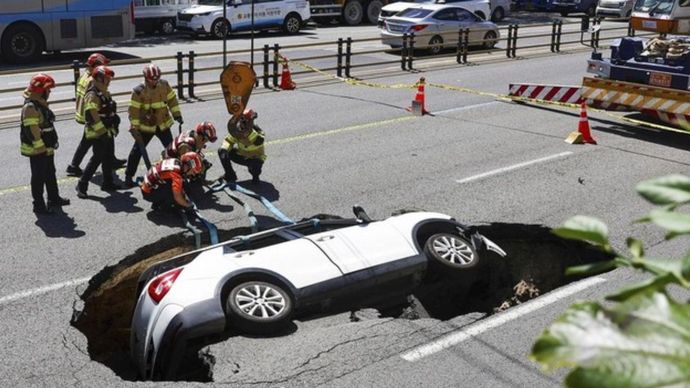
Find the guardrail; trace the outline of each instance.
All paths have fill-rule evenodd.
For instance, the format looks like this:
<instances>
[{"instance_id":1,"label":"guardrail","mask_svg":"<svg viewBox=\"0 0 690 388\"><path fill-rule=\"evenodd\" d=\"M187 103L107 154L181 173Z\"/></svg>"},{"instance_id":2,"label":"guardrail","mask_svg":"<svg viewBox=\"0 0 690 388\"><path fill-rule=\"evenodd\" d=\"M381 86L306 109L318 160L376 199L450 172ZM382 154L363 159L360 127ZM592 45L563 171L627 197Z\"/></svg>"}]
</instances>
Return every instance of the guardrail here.
<instances>
[{"instance_id":1,"label":"guardrail","mask_svg":"<svg viewBox=\"0 0 690 388\"><path fill-rule=\"evenodd\" d=\"M499 29L500 37L488 40L498 43L505 42L505 47L493 47L474 50L469 49L475 45L483 45L486 41L470 41L469 36L469 29L459 29L458 40L453 52L441 52L437 55L424 55L422 51L432 49L435 45L421 44L427 35L404 34L400 49L353 50L353 45L382 40L380 37L354 40L350 37L339 38L335 41L294 45L264 45L260 51L261 61L253 63L260 70L256 87L262 86L266 89L276 89L279 85L279 66L282 56L293 50L326 46L335 47L336 54L317 55L290 59L303 63L313 61L321 61L334 58L333 66L319 66L318 70L323 73L333 73L332 77L352 78L353 69L394 64L399 63L402 71L415 71L415 62L442 57L455 57L457 64L468 64L470 56L504 51L506 58L516 58L518 49L522 51L540 48L548 48L551 53L560 53L563 46L583 43L582 38L575 40L568 40L570 36L581 35L580 22L564 22L559 20L551 23L522 26L514 24ZM109 65L114 68L127 65L169 61L174 63L169 70L162 71L163 76L174 75L175 83L171 82L180 99L197 99L198 88L211 85L218 85L217 79L210 81L198 81L198 76L206 72L220 72L224 66L198 67L197 60L204 58L221 58L223 51L200 53L190 51L187 53L177 52L175 56L166 56L114 61ZM621 35L608 36L604 38L610 40L626 36L635 36L635 32L629 24L620 27L600 28L590 35L588 44L594 48L600 48L601 32L609 33L621 30ZM75 60L70 66L36 68L30 70L33 72L71 71L74 79L67 84L75 90L83 64ZM355 58L369 54L382 53L391 53L397 56L399 51L399 58L378 62L364 61L358 64ZM125 80L141 79L141 73L117 76L113 82L119 83ZM0 112L4 111L17 110L17 117L22 104L0 106ZM291 72L294 79L314 72L310 69L295 71ZM14 88L0 89L0 94L19 92L24 91L24 86ZM52 105L74 102L74 98L51 100ZM26 73L26 69L0 72L0 76L15 74ZM227 51L228 55L248 55L250 50ZM550 32L542 33L529 33L533 30L551 26ZM130 88L126 91L112 92L113 97L130 95ZM594 18L591 24L599 25L601 20ZM544 42L536 43L532 42L543 38ZM519 47L518 42L528 42ZM221 92L219 87L215 93Z\"/></svg>"}]
</instances>

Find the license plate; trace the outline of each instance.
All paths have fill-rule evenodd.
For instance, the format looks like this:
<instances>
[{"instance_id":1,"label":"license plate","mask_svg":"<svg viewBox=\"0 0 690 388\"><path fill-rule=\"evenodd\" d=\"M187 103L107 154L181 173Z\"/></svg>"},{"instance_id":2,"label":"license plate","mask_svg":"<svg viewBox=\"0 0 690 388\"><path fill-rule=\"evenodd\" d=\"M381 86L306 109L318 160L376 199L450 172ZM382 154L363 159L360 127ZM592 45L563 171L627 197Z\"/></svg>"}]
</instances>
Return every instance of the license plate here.
<instances>
[{"instance_id":1,"label":"license plate","mask_svg":"<svg viewBox=\"0 0 690 388\"><path fill-rule=\"evenodd\" d=\"M670 87L671 85L672 76L670 74L658 73L652 72L650 75L649 82L652 86L653 85L664 87Z\"/></svg>"}]
</instances>

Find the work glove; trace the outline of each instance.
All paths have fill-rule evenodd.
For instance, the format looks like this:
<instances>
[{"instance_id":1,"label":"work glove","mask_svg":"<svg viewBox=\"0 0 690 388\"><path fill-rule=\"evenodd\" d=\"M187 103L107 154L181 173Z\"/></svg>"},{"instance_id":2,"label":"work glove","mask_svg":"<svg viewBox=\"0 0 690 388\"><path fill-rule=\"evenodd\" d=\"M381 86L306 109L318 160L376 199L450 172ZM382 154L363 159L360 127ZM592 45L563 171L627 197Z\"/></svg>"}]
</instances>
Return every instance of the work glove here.
<instances>
[{"instance_id":1,"label":"work glove","mask_svg":"<svg viewBox=\"0 0 690 388\"><path fill-rule=\"evenodd\" d=\"M184 122L182 116L177 116L179 117L175 117L174 120L178 122L181 126Z\"/></svg>"}]
</instances>

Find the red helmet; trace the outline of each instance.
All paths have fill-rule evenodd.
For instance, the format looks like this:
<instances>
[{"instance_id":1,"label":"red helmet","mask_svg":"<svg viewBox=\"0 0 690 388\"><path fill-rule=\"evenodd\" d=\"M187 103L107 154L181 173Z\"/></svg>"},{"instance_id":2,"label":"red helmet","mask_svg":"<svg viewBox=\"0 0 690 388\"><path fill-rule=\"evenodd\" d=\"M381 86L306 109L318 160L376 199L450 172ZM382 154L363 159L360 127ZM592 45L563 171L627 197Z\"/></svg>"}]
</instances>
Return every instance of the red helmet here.
<instances>
[{"instance_id":1,"label":"red helmet","mask_svg":"<svg viewBox=\"0 0 690 388\"><path fill-rule=\"evenodd\" d=\"M201 173L203 169L203 163L198 153L191 151L184 154L180 157L180 161L182 166L186 166L191 169L191 173L195 175Z\"/></svg>"},{"instance_id":2,"label":"red helmet","mask_svg":"<svg viewBox=\"0 0 690 388\"><path fill-rule=\"evenodd\" d=\"M161 75L161 71L159 67L157 65L153 64L149 64L144 67L143 72L145 79L150 80L156 81L160 79Z\"/></svg>"},{"instance_id":3,"label":"red helmet","mask_svg":"<svg viewBox=\"0 0 690 388\"><path fill-rule=\"evenodd\" d=\"M97 66L110 64L109 63L109 59L103 55L99 53L92 53L88 58L86 62L88 66L93 68Z\"/></svg>"},{"instance_id":4,"label":"red helmet","mask_svg":"<svg viewBox=\"0 0 690 388\"><path fill-rule=\"evenodd\" d=\"M242 118L248 121L250 121L256 119L258 116L257 112L256 112L252 109L245 109L242 115Z\"/></svg>"},{"instance_id":5,"label":"red helmet","mask_svg":"<svg viewBox=\"0 0 690 388\"><path fill-rule=\"evenodd\" d=\"M195 132L199 135L204 137L208 139L209 141L214 142L217 140L216 129L212 123L205 120L204 122L197 124L195 128Z\"/></svg>"},{"instance_id":6,"label":"red helmet","mask_svg":"<svg viewBox=\"0 0 690 388\"><path fill-rule=\"evenodd\" d=\"M104 65L100 65L95 68L92 73L92 78L97 79L104 80L105 78L112 79L115 75L114 71L110 68Z\"/></svg>"},{"instance_id":7,"label":"red helmet","mask_svg":"<svg viewBox=\"0 0 690 388\"><path fill-rule=\"evenodd\" d=\"M42 93L49 89L55 88L55 80L49 75L42 73L38 73L31 78L30 84L28 88L31 92L38 93Z\"/></svg>"}]
</instances>

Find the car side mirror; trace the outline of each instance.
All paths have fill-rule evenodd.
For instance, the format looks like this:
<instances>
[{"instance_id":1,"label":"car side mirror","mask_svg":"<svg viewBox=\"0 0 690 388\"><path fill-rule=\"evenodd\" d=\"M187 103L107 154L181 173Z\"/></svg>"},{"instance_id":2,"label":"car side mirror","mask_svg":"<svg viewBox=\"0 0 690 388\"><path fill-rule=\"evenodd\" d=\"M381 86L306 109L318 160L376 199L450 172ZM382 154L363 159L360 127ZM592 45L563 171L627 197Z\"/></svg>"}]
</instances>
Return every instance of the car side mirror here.
<instances>
[{"instance_id":1,"label":"car side mirror","mask_svg":"<svg viewBox=\"0 0 690 388\"><path fill-rule=\"evenodd\" d=\"M353 208L353 212L356 218L361 221L367 223L372 222L372 219L370 218L362 207L358 205L354 205Z\"/></svg>"}]
</instances>

